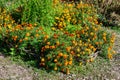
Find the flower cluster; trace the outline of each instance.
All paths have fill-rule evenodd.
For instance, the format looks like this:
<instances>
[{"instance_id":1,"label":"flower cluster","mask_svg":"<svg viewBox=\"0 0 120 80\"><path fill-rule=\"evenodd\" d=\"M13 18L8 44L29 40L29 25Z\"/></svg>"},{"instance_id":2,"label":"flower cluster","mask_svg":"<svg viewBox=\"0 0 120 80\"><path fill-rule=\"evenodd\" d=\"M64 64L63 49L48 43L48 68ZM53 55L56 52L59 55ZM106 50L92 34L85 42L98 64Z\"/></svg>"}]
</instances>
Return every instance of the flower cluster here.
<instances>
[{"instance_id":1,"label":"flower cluster","mask_svg":"<svg viewBox=\"0 0 120 80\"><path fill-rule=\"evenodd\" d=\"M73 3L69 3L63 2L65 3L58 2L58 0L54 0L54 8L59 10L55 10L55 15L56 15L54 24L48 28L49 27L38 25L40 24L33 23L33 24L25 22L25 23L18 24L14 22L14 21L11 17L5 10L0 8L0 41L2 48L6 49L8 53L12 50L15 50L15 53L11 55L17 55L16 52L19 53L26 55L26 53L30 55L32 54L32 56L35 55L40 58L39 65L47 70L52 70L65 72L67 74L71 73L70 72L70 68L74 65L80 65L85 64L89 62L93 62L95 58L94 57L95 53L101 52L97 55L100 55L106 58L111 59L112 59L114 53L116 52L112 50L113 44L115 40L115 35L109 33L101 28L102 24L98 22L97 14L96 10L93 5L89 4L86 4L81 2L76 4L72 2Z\"/></svg>"}]
</instances>

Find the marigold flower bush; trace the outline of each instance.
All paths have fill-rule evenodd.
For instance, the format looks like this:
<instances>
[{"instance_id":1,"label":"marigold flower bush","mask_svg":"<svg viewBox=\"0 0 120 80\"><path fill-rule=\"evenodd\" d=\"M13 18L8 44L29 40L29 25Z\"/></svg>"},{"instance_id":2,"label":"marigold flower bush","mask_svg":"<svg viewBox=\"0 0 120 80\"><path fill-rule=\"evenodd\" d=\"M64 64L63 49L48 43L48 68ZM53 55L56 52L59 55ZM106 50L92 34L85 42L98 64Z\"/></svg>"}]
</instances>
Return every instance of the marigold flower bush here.
<instances>
[{"instance_id":1,"label":"marigold flower bush","mask_svg":"<svg viewBox=\"0 0 120 80\"><path fill-rule=\"evenodd\" d=\"M75 37L70 35L72 34L65 32L65 33L57 31L58 32L53 33L51 37L47 39L44 43L44 46L42 46L41 53L41 60L40 64L41 66L47 68L45 69L59 71L68 72L69 70L69 65L70 67L73 63L73 56L70 52L72 43L71 42L74 38Z\"/></svg>"},{"instance_id":2,"label":"marigold flower bush","mask_svg":"<svg viewBox=\"0 0 120 80\"><path fill-rule=\"evenodd\" d=\"M20 24L15 23L15 22L10 15L10 13L6 11L2 8L0 8L0 40L1 52L2 50L6 53L13 56L18 55L24 55L30 58L30 56L37 56L38 62L39 60L39 65L47 70L52 70L64 72L69 75L71 69L73 65L82 65L91 62L93 62L97 54L103 57L108 59L112 59L113 54L116 52L112 50L113 44L115 39L115 35L107 32L101 28L102 24L97 21L98 17L97 12L93 5L80 2L81 3L68 3L64 2L64 3L59 2L59 0L53 0L52 4L53 10L54 16L52 16L48 15L53 18L51 19L54 20L54 24L48 24L46 23L47 26L39 24L38 25L38 21L34 22L31 23L30 15L32 15L33 14L27 15L23 15L26 16L25 21ZM39 17L35 18L35 17L32 19L39 19ZM35 11L39 12L39 8ZM40 19L44 18L42 15ZM48 19L47 17L45 20ZM29 16L29 18L26 17Z\"/></svg>"},{"instance_id":3,"label":"marigold flower bush","mask_svg":"<svg viewBox=\"0 0 120 80\"><path fill-rule=\"evenodd\" d=\"M74 31L79 30L86 24L88 25L95 24L97 25L98 23L97 19L98 19L97 11L96 10L92 4L87 4L80 2L76 4L74 2L68 3L61 4L63 3L59 3L61 2L57 3L56 4L57 7L55 7L55 9L57 8L56 15L55 20L54 27L61 30L66 30L70 32L76 32ZM61 8L60 4L63 6ZM60 10L61 12L58 11Z\"/></svg>"}]
</instances>

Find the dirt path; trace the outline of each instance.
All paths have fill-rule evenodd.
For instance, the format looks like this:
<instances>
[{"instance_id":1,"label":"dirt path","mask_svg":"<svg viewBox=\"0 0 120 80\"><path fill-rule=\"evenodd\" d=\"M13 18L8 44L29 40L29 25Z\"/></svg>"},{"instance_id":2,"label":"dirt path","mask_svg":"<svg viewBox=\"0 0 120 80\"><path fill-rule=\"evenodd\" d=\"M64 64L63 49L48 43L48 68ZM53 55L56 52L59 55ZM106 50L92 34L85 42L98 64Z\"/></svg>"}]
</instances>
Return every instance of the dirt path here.
<instances>
[{"instance_id":1,"label":"dirt path","mask_svg":"<svg viewBox=\"0 0 120 80\"><path fill-rule=\"evenodd\" d=\"M1 55L0 58L0 80L2 79L3 80L33 80L34 75L35 76L32 72L32 70L19 65L14 63L7 58L5 58L5 57Z\"/></svg>"},{"instance_id":2,"label":"dirt path","mask_svg":"<svg viewBox=\"0 0 120 80\"><path fill-rule=\"evenodd\" d=\"M8 59L10 58L6 58L2 55L0 55L0 80L57 80L57 79L62 80L120 80L120 75L119 77L120 73L120 34L116 34L116 39L114 47L114 49L117 53L117 55L113 57L115 58L109 62L111 63L105 62L101 62L100 60L102 59L98 59L95 63L95 64L96 65L92 64L93 67L91 71L86 77L84 75L81 79L81 75L80 77L79 74L76 74L64 75L61 73L55 74L57 75L53 75L52 74L51 79L49 78L51 74L47 73L42 73L40 74L36 72L31 68L27 68L27 67L16 64L13 62ZM56 77L53 77L54 76Z\"/></svg>"}]
</instances>

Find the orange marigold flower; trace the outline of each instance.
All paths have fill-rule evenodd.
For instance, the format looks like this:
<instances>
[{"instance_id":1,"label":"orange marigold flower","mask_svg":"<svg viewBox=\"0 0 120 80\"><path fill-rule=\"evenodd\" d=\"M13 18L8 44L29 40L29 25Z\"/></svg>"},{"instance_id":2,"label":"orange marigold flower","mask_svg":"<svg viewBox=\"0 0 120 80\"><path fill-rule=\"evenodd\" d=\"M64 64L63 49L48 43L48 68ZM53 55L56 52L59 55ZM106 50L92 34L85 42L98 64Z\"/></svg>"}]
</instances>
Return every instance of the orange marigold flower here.
<instances>
[{"instance_id":1,"label":"orange marigold flower","mask_svg":"<svg viewBox=\"0 0 120 80\"><path fill-rule=\"evenodd\" d=\"M69 52L73 55L76 53L73 51Z\"/></svg>"},{"instance_id":2,"label":"orange marigold flower","mask_svg":"<svg viewBox=\"0 0 120 80\"><path fill-rule=\"evenodd\" d=\"M20 44L23 40L21 39L19 40Z\"/></svg>"},{"instance_id":3,"label":"orange marigold flower","mask_svg":"<svg viewBox=\"0 0 120 80\"><path fill-rule=\"evenodd\" d=\"M63 55L64 59L67 59L68 55L66 54Z\"/></svg>"},{"instance_id":4,"label":"orange marigold flower","mask_svg":"<svg viewBox=\"0 0 120 80\"><path fill-rule=\"evenodd\" d=\"M65 61L64 66L67 66L68 64L68 62L66 62Z\"/></svg>"},{"instance_id":5,"label":"orange marigold flower","mask_svg":"<svg viewBox=\"0 0 120 80\"><path fill-rule=\"evenodd\" d=\"M58 38L58 36L59 35L55 34L53 36L54 39Z\"/></svg>"},{"instance_id":6,"label":"orange marigold flower","mask_svg":"<svg viewBox=\"0 0 120 80\"><path fill-rule=\"evenodd\" d=\"M32 27L32 24L28 24L29 27Z\"/></svg>"},{"instance_id":7,"label":"orange marigold flower","mask_svg":"<svg viewBox=\"0 0 120 80\"><path fill-rule=\"evenodd\" d=\"M50 60L51 59L49 55L47 58L47 60Z\"/></svg>"},{"instance_id":8,"label":"orange marigold flower","mask_svg":"<svg viewBox=\"0 0 120 80\"><path fill-rule=\"evenodd\" d=\"M59 57L63 56L63 53L59 53L58 56L61 56Z\"/></svg>"},{"instance_id":9,"label":"orange marigold flower","mask_svg":"<svg viewBox=\"0 0 120 80\"><path fill-rule=\"evenodd\" d=\"M84 30L81 30L81 33L84 34Z\"/></svg>"},{"instance_id":10,"label":"orange marigold flower","mask_svg":"<svg viewBox=\"0 0 120 80\"><path fill-rule=\"evenodd\" d=\"M16 41L18 37L19 36L14 36L12 37L14 41Z\"/></svg>"},{"instance_id":11,"label":"orange marigold flower","mask_svg":"<svg viewBox=\"0 0 120 80\"><path fill-rule=\"evenodd\" d=\"M45 43L48 45L50 45L50 42Z\"/></svg>"},{"instance_id":12,"label":"orange marigold flower","mask_svg":"<svg viewBox=\"0 0 120 80\"><path fill-rule=\"evenodd\" d=\"M48 39L50 37L47 35L43 38Z\"/></svg>"},{"instance_id":13,"label":"orange marigold flower","mask_svg":"<svg viewBox=\"0 0 120 80\"><path fill-rule=\"evenodd\" d=\"M66 51L70 52L71 48L71 46L67 47L66 46Z\"/></svg>"},{"instance_id":14,"label":"orange marigold flower","mask_svg":"<svg viewBox=\"0 0 120 80\"><path fill-rule=\"evenodd\" d=\"M45 63L40 63L40 66L45 66Z\"/></svg>"},{"instance_id":15,"label":"orange marigold flower","mask_svg":"<svg viewBox=\"0 0 120 80\"><path fill-rule=\"evenodd\" d=\"M57 59L54 59L55 64L57 61Z\"/></svg>"},{"instance_id":16,"label":"orange marigold flower","mask_svg":"<svg viewBox=\"0 0 120 80\"><path fill-rule=\"evenodd\" d=\"M95 42L96 45L100 44L98 43L100 42Z\"/></svg>"},{"instance_id":17,"label":"orange marigold flower","mask_svg":"<svg viewBox=\"0 0 120 80\"><path fill-rule=\"evenodd\" d=\"M57 48L53 45L54 46L50 46L50 49L54 49Z\"/></svg>"}]
</instances>

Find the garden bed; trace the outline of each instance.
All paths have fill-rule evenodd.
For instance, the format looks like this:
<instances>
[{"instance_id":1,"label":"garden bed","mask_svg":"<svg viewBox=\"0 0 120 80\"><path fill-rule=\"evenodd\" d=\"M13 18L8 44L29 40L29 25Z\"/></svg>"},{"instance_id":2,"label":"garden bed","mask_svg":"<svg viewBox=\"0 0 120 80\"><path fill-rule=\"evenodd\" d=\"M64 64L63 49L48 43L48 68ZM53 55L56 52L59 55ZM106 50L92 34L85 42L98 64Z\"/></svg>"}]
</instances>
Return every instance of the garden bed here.
<instances>
[{"instance_id":1,"label":"garden bed","mask_svg":"<svg viewBox=\"0 0 120 80\"><path fill-rule=\"evenodd\" d=\"M18 7L10 9L5 6L4 8L4 6L0 8L0 40L0 51L5 54L4 55L17 57L15 56L17 56L26 61L31 62L29 63L34 65L32 66L38 65L38 67L44 69L49 72L55 71L56 72L62 72L66 74L71 74L72 70L73 65L79 66L83 66L92 62L96 60L94 59L99 56L98 55L108 60L112 59L115 53L113 49L113 47L115 39L115 34L110 33L105 30L102 28L103 24L99 22L98 21L98 16L97 11L93 5L84 3L82 1L77 3L71 2L70 3L64 2L64 3L57 0L51 1L53 0L47 1L49 0L30 0L28 1L22 1ZM33 7L34 4L34 9Z\"/></svg>"}]
</instances>

